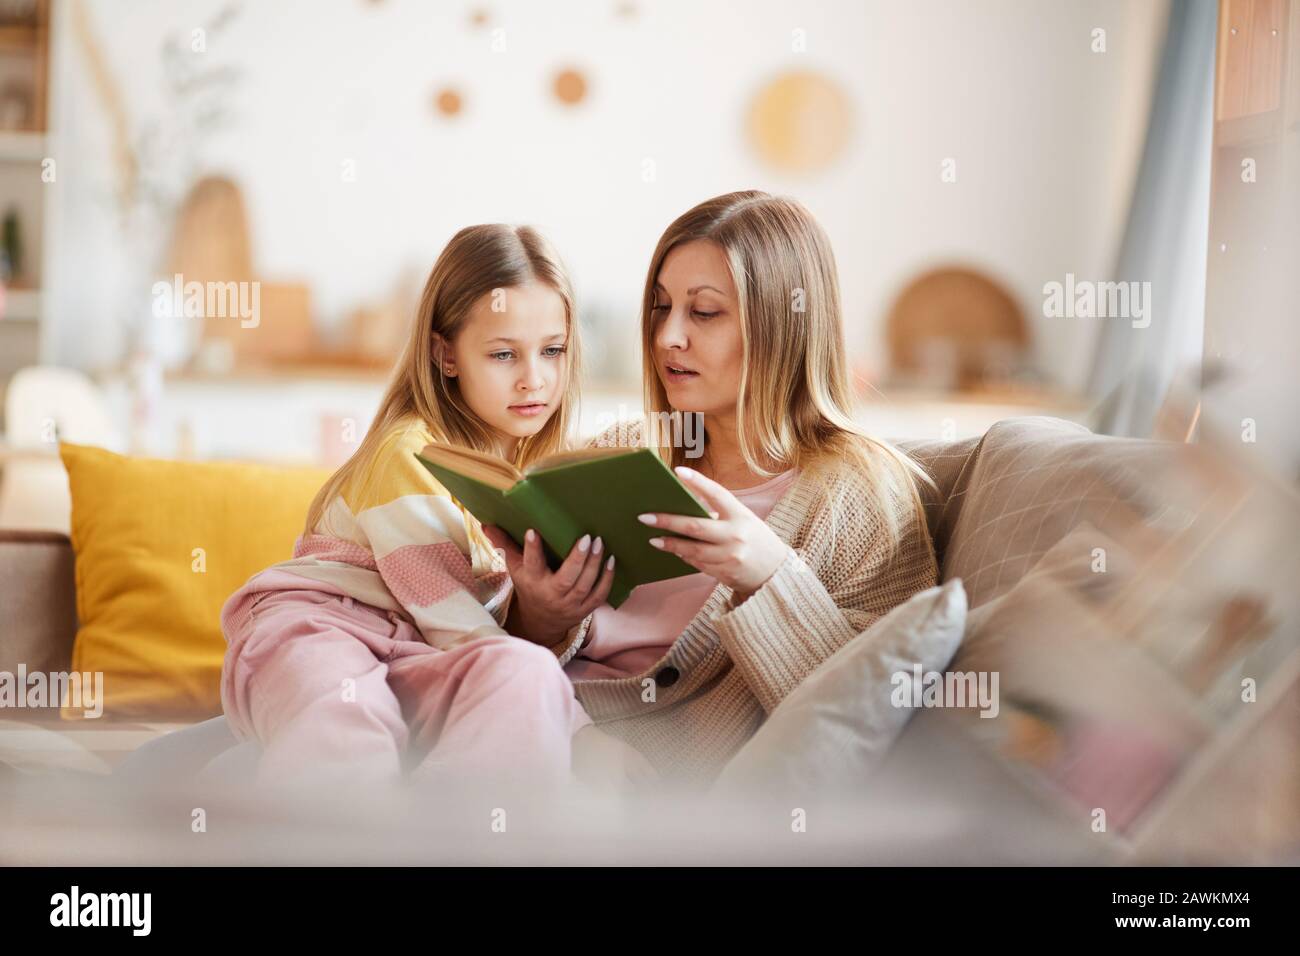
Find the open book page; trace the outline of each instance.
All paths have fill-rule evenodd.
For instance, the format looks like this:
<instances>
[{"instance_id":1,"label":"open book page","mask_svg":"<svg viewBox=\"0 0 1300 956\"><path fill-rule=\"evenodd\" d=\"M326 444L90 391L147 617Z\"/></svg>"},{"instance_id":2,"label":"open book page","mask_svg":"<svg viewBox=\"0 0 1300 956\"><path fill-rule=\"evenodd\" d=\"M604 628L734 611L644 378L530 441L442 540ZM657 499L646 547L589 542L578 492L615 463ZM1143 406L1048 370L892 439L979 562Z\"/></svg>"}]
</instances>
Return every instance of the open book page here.
<instances>
[{"instance_id":1,"label":"open book page","mask_svg":"<svg viewBox=\"0 0 1300 956\"><path fill-rule=\"evenodd\" d=\"M636 453L640 448L622 447L600 447L596 448L586 448L553 454L534 463L524 470L525 476L590 460L614 457Z\"/></svg>"},{"instance_id":2,"label":"open book page","mask_svg":"<svg viewBox=\"0 0 1300 956\"><path fill-rule=\"evenodd\" d=\"M421 454L430 461L504 491L530 475L591 460L610 458L637 452L638 448L586 448L552 454L535 462L522 471L498 456L436 441L425 446Z\"/></svg>"},{"instance_id":3,"label":"open book page","mask_svg":"<svg viewBox=\"0 0 1300 956\"><path fill-rule=\"evenodd\" d=\"M437 442L426 445L420 455L436 464L503 491L508 489L524 478L524 474L508 462L494 455L444 443Z\"/></svg>"}]
</instances>

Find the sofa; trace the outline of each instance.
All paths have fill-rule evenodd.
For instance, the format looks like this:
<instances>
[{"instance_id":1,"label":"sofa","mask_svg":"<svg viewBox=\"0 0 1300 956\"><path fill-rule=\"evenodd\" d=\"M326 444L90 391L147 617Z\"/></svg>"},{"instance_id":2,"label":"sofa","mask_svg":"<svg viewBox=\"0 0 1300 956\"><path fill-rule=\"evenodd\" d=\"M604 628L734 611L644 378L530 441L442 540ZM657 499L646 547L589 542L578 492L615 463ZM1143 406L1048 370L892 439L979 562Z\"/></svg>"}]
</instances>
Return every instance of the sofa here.
<instances>
[{"instance_id":1,"label":"sofa","mask_svg":"<svg viewBox=\"0 0 1300 956\"><path fill-rule=\"evenodd\" d=\"M1185 473L1187 446L1095 435L1079 425L1041 416L1000 421L983 436L956 440L910 440L897 443L932 476L935 485L922 490L942 580L961 579L972 617L1006 597L1054 546L1081 527L1095 530L1109 542L1146 542L1145 534L1167 522L1178 476ZM124 766L200 767L215 759L239 763L239 748L218 714L205 720L123 721L110 718L68 726L54 710L0 711L0 767L31 775L48 769L109 776ZM68 537L56 532L0 531L0 596L6 619L0 635L0 671L67 671L76 632L74 557ZM1059 817L1059 807L1039 784L1002 770L978 740L981 727L922 713L907 725L881 775L884 780L904 769L930 775L921 787L959 790L974 775L983 775L1037 802ZM1244 851L1247 859L1266 859L1297 846L1295 814L1273 808L1296 786L1294 735L1287 732L1300 708L1300 694L1285 689L1269 704L1273 711L1245 736L1265 740L1271 749L1241 757L1276 767L1279 750L1285 757L1272 777L1237 797L1270 803L1253 818L1269 817ZM1179 803L1157 844L1164 860L1219 858L1215 826L1197 824L1201 837L1188 840L1194 820L1214 812L1212 795L1194 787L1176 797ZM937 748L951 755L940 768L916 756ZM1232 779L1232 767L1197 771L1200 777ZM1225 761L1252 749L1239 744L1226 749ZM1037 626L1050 631L1061 622L1043 619ZM988 801L1005 802L995 792Z\"/></svg>"}]
</instances>

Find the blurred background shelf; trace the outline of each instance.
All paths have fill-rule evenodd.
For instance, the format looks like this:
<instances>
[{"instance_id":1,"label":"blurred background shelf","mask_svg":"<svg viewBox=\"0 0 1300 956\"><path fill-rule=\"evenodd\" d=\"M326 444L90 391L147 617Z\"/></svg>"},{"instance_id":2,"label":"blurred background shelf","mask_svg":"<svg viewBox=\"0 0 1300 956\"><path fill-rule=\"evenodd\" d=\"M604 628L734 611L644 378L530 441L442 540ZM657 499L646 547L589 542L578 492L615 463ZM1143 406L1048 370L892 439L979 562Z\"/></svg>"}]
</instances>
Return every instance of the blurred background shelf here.
<instances>
[{"instance_id":1,"label":"blurred background shelf","mask_svg":"<svg viewBox=\"0 0 1300 956\"><path fill-rule=\"evenodd\" d=\"M42 300L41 292L37 289L5 288L0 291L0 322L19 322L23 321L36 322L40 320Z\"/></svg>"},{"instance_id":2,"label":"blurred background shelf","mask_svg":"<svg viewBox=\"0 0 1300 956\"><path fill-rule=\"evenodd\" d=\"M47 155L47 136L42 132L0 130L0 162L29 162L43 160Z\"/></svg>"},{"instance_id":3,"label":"blurred background shelf","mask_svg":"<svg viewBox=\"0 0 1300 956\"><path fill-rule=\"evenodd\" d=\"M0 222L0 280L3 303L0 307L0 413L7 384L15 370L40 362L45 335L44 312L46 302L40 291L48 249L44 241L48 232L45 221L49 213L42 167L50 149L47 128L47 106L49 82L49 0L10 0L0 7Z\"/></svg>"}]
</instances>

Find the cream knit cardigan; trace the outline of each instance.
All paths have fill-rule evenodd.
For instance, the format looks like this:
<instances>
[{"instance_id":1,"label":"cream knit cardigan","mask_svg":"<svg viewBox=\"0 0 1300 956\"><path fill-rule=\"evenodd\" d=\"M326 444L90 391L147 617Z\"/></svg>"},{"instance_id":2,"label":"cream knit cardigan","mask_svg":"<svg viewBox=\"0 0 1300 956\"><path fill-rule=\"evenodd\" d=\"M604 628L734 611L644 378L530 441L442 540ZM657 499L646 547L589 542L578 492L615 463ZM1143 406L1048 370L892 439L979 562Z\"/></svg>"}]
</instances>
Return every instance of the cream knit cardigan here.
<instances>
[{"instance_id":1,"label":"cream knit cardigan","mask_svg":"<svg viewBox=\"0 0 1300 956\"><path fill-rule=\"evenodd\" d=\"M644 755L665 779L676 784L707 786L786 695L836 651L901 602L937 583L937 567L930 536L907 499L897 498L889 503L897 512L901 538L897 553L891 553L878 504L855 469L843 464L831 477L840 506L834 508L821 482L804 470L774 507L765 522L793 549L771 578L738 608L731 607L732 589L719 583L662 659L644 673L626 678L574 680L575 694L600 729L629 743ZM595 446L641 446L641 422L626 422L613 426L588 444ZM591 619L590 615L553 648L562 665L572 659L584 641Z\"/></svg>"}]
</instances>

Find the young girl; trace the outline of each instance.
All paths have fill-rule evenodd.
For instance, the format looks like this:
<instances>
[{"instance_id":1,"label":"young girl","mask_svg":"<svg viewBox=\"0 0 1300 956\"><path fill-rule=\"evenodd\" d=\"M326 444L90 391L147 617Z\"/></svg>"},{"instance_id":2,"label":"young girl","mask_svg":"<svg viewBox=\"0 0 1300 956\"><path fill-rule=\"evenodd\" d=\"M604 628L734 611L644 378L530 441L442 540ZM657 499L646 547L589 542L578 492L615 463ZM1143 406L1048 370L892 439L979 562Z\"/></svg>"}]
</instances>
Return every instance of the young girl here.
<instances>
[{"instance_id":1,"label":"young girl","mask_svg":"<svg viewBox=\"0 0 1300 956\"><path fill-rule=\"evenodd\" d=\"M595 445L650 445L677 471L716 516L707 520L655 513L642 516L643 523L666 533L655 540L701 573L639 587L617 611L605 606L590 613L562 600L533 543L521 554L497 528L485 529L506 554L517 597L518 632L553 648L574 682L576 696L601 729L635 746L661 774L687 784L709 783L789 692L831 655L899 603L937 582L937 568L915 480L930 480L908 457L860 430L853 420L834 258L825 234L801 204L759 192L736 192L703 202L671 224L654 251L645 288L642 316L645 406L651 426L684 412L703 416L704 454L691 462L668 438L687 432L622 422L595 439Z\"/></svg>"},{"instance_id":2,"label":"young girl","mask_svg":"<svg viewBox=\"0 0 1300 956\"><path fill-rule=\"evenodd\" d=\"M405 770L487 771L564 780L571 769L571 738L591 724L553 652L506 632L511 584L506 568L479 526L413 456L434 438L501 455L519 466L563 447L576 396L579 366L578 339L570 282L550 245L532 228L481 224L457 232L436 262L425 286L412 334L371 427L358 449L315 496L292 558L254 575L223 606L222 624L228 643L221 688L225 714L236 738L262 742L258 780L399 778ZM597 547L576 549L563 570L579 569L590 582L584 613L605 600L614 566Z\"/></svg>"}]
</instances>

